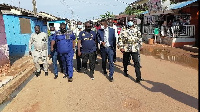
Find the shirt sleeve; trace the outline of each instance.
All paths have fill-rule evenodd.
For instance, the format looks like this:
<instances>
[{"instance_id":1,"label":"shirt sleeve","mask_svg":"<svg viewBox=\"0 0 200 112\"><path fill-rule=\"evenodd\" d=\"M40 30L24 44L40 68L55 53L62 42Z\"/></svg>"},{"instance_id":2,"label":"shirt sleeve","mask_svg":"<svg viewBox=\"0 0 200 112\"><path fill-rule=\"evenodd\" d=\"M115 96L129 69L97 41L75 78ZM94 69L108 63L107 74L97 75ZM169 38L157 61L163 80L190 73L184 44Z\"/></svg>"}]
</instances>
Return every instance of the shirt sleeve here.
<instances>
[{"instance_id":1,"label":"shirt sleeve","mask_svg":"<svg viewBox=\"0 0 200 112\"><path fill-rule=\"evenodd\" d=\"M84 33L80 32L78 38L78 40L82 40L82 34Z\"/></svg>"},{"instance_id":2,"label":"shirt sleeve","mask_svg":"<svg viewBox=\"0 0 200 112\"><path fill-rule=\"evenodd\" d=\"M56 35L55 33L52 37L52 40L56 41Z\"/></svg>"}]
</instances>

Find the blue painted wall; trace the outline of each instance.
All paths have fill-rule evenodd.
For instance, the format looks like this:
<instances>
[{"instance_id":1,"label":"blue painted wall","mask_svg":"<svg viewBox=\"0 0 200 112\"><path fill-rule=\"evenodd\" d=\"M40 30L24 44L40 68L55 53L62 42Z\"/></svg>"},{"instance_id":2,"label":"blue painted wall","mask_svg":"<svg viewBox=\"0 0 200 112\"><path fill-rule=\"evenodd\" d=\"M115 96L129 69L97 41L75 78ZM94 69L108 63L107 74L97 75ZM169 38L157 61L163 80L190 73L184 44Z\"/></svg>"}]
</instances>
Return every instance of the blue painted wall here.
<instances>
[{"instance_id":1,"label":"blue painted wall","mask_svg":"<svg viewBox=\"0 0 200 112\"><path fill-rule=\"evenodd\" d=\"M3 15L4 22L5 26L6 37L8 46L9 46L9 55L12 56L21 56L28 55L29 46L28 46L30 38L31 33L29 34L21 34L20 27L20 23L19 18L25 18L30 19L31 25L31 31L32 33L35 32L34 29L35 25L39 25L41 27L41 31L42 31L46 32L47 26L43 24L43 21L39 20L36 19L38 18L32 17L21 16L9 15Z\"/></svg>"}]
</instances>

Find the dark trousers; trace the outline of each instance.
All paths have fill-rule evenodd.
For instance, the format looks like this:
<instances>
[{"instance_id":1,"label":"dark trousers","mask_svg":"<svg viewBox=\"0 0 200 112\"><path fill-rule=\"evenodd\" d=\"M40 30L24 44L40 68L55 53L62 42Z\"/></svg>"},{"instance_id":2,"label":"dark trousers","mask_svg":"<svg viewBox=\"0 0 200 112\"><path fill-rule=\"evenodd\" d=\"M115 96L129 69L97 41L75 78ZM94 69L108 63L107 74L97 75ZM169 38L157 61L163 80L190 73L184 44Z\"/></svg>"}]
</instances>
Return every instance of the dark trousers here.
<instances>
[{"instance_id":1,"label":"dark trousers","mask_svg":"<svg viewBox=\"0 0 200 112\"><path fill-rule=\"evenodd\" d=\"M102 68L105 72L106 70L106 65L107 61L106 61L108 57L109 63L109 73L110 71L109 76L112 77L113 77L114 71L113 54L114 56L113 48L109 47L105 48L106 47L102 48L101 49L102 64Z\"/></svg>"},{"instance_id":2,"label":"dark trousers","mask_svg":"<svg viewBox=\"0 0 200 112\"><path fill-rule=\"evenodd\" d=\"M82 56L78 56L78 50L76 50L76 56L77 66L77 70L80 70L82 66L81 57Z\"/></svg>"},{"instance_id":3,"label":"dark trousers","mask_svg":"<svg viewBox=\"0 0 200 112\"><path fill-rule=\"evenodd\" d=\"M138 52L127 52L123 53L123 60L124 72L127 72L127 68L130 55L131 57L132 55L132 61L133 59L135 69L136 77L140 79L141 78L140 63L138 59Z\"/></svg>"},{"instance_id":4,"label":"dark trousers","mask_svg":"<svg viewBox=\"0 0 200 112\"><path fill-rule=\"evenodd\" d=\"M113 60L115 63L116 59L116 49L114 51Z\"/></svg>"},{"instance_id":5,"label":"dark trousers","mask_svg":"<svg viewBox=\"0 0 200 112\"><path fill-rule=\"evenodd\" d=\"M95 64L95 56L96 52L93 52L89 53L82 53L82 64L83 68L87 69L87 64L89 58L89 61L90 73L94 74Z\"/></svg>"}]
</instances>

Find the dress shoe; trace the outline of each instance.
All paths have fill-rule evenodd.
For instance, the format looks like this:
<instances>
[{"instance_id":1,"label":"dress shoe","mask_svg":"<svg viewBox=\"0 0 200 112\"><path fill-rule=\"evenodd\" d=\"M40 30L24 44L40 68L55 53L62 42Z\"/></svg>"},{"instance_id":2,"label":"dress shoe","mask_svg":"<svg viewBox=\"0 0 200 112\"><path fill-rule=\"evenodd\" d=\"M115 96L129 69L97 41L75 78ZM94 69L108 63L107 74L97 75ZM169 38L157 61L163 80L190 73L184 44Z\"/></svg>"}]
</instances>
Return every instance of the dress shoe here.
<instances>
[{"instance_id":1,"label":"dress shoe","mask_svg":"<svg viewBox=\"0 0 200 112\"><path fill-rule=\"evenodd\" d=\"M77 69L77 72L81 72L81 69Z\"/></svg>"},{"instance_id":2,"label":"dress shoe","mask_svg":"<svg viewBox=\"0 0 200 112\"><path fill-rule=\"evenodd\" d=\"M136 82L139 83L141 82L139 81L144 81L144 79L140 78L136 78Z\"/></svg>"},{"instance_id":3,"label":"dress shoe","mask_svg":"<svg viewBox=\"0 0 200 112\"><path fill-rule=\"evenodd\" d=\"M54 79L57 79L58 77L58 75L55 75Z\"/></svg>"},{"instance_id":4,"label":"dress shoe","mask_svg":"<svg viewBox=\"0 0 200 112\"><path fill-rule=\"evenodd\" d=\"M113 82L113 77L109 77L109 81L112 82Z\"/></svg>"},{"instance_id":5,"label":"dress shoe","mask_svg":"<svg viewBox=\"0 0 200 112\"><path fill-rule=\"evenodd\" d=\"M106 69L104 72L103 70L104 75L108 74L107 73Z\"/></svg>"},{"instance_id":6,"label":"dress shoe","mask_svg":"<svg viewBox=\"0 0 200 112\"><path fill-rule=\"evenodd\" d=\"M84 74L87 74L88 72L88 71L85 67L84 69Z\"/></svg>"},{"instance_id":7,"label":"dress shoe","mask_svg":"<svg viewBox=\"0 0 200 112\"><path fill-rule=\"evenodd\" d=\"M64 75L63 78L66 78L70 75L66 74L68 75Z\"/></svg>"},{"instance_id":8,"label":"dress shoe","mask_svg":"<svg viewBox=\"0 0 200 112\"><path fill-rule=\"evenodd\" d=\"M40 76L41 72L35 72L36 77Z\"/></svg>"},{"instance_id":9,"label":"dress shoe","mask_svg":"<svg viewBox=\"0 0 200 112\"><path fill-rule=\"evenodd\" d=\"M48 72L45 72L45 76L48 76Z\"/></svg>"},{"instance_id":10,"label":"dress shoe","mask_svg":"<svg viewBox=\"0 0 200 112\"><path fill-rule=\"evenodd\" d=\"M93 76L94 72L95 71L90 71L90 77L93 81L94 79L94 74Z\"/></svg>"},{"instance_id":11,"label":"dress shoe","mask_svg":"<svg viewBox=\"0 0 200 112\"><path fill-rule=\"evenodd\" d=\"M73 78L69 78L68 81L68 82L72 82L73 80Z\"/></svg>"},{"instance_id":12,"label":"dress shoe","mask_svg":"<svg viewBox=\"0 0 200 112\"><path fill-rule=\"evenodd\" d=\"M126 72L124 72L124 76L127 77L130 75Z\"/></svg>"}]
</instances>

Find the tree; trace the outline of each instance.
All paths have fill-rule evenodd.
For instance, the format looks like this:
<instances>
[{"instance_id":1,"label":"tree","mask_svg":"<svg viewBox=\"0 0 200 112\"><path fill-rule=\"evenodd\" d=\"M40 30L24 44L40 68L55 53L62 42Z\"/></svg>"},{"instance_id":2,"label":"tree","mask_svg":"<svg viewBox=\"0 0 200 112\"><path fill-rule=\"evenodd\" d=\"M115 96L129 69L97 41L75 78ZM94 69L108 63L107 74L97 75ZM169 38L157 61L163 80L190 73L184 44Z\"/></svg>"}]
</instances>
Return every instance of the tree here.
<instances>
[{"instance_id":1,"label":"tree","mask_svg":"<svg viewBox=\"0 0 200 112\"><path fill-rule=\"evenodd\" d=\"M106 15L100 15L102 19L114 18L113 17L115 16L108 11L104 14Z\"/></svg>"}]
</instances>

